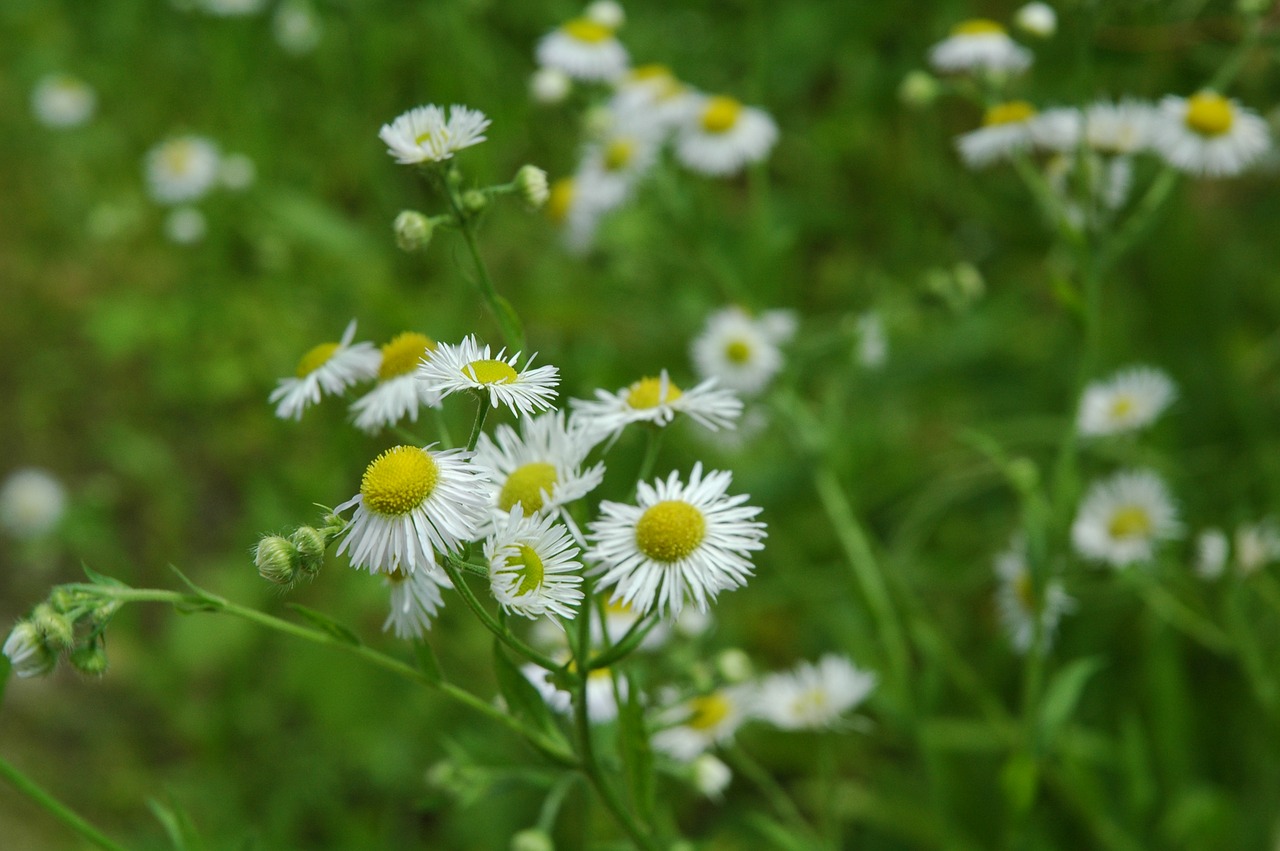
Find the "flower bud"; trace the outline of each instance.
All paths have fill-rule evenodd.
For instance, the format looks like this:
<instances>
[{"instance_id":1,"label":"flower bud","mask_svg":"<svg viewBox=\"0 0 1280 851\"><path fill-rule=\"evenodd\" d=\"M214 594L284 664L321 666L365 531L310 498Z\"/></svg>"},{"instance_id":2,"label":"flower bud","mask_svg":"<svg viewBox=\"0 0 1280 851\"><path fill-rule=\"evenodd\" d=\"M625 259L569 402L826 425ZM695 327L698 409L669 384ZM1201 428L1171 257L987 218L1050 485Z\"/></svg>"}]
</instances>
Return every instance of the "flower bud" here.
<instances>
[{"instance_id":1,"label":"flower bud","mask_svg":"<svg viewBox=\"0 0 1280 851\"><path fill-rule=\"evenodd\" d=\"M296 547L282 536L264 536L255 547L255 563L261 576L276 585L288 585L296 581L298 570L298 553Z\"/></svg>"},{"instance_id":2,"label":"flower bud","mask_svg":"<svg viewBox=\"0 0 1280 851\"><path fill-rule=\"evenodd\" d=\"M398 247L407 252L424 250L430 242L434 227L430 219L422 213L412 210L405 210L398 214L394 221L393 228Z\"/></svg>"},{"instance_id":3,"label":"flower bud","mask_svg":"<svg viewBox=\"0 0 1280 851\"><path fill-rule=\"evenodd\" d=\"M1057 15L1053 8L1042 2L1033 2L1025 5L1016 12L1014 18L1015 25L1025 33L1047 40L1055 34L1057 26Z\"/></svg>"},{"instance_id":4,"label":"flower bud","mask_svg":"<svg viewBox=\"0 0 1280 851\"><path fill-rule=\"evenodd\" d=\"M36 627L30 621L21 621L16 624L6 640L2 651L12 665L13 673L19 677L26 678L46 675L52 672L56 665L57 657L46 644Z\"/></svg>"},{"instance_id":5,"label":"flower bud","mask_svg":"<svg viewBox=\"0 0 1280 851\"><path fill-rule=\"evenodd\" d=\"M914 70L907 74L900 83L898 89L898 98L906 106L919 109L931 105L936 99L940 93L940 84L933 76L922 70Z\"/></svg>"},{"instance_id":6,"label":"flower bud","mask_svg":"<svg viewBox=\"0 0 1280 851\"><path fill-rule=\"evenodd\" d=\"M309 576L317 574L323 565L327 546L327 538L322 531L310 526L301 526L290 537L290 542L296 550L298 568Z\"/></svg>"},{"instance_id":7,"label":"flower bud","mask_svg":"<svg viewBox=\"0 0 1280 851\"><path fill-rule=\"evenodd\" d=\"M484 210L489 204L489 198L485 193L479 190L472 189L464 192L461 199L463 208L470 213L475 214Z\"/></svg>"},{"instance_id":8,"label":"flower bud","mask_svg":"<svg viewBox=\"0 0 1280 851\"><path fill-rule=\"evenodd\" d=\"M726 682L733 683L745 682L754 676L754 667L749 656L742 650L738 648L730 648L721 652L717 658L716 665L719 674Z\"/></svg>"},{"instance_id":9,"label":"flower bud","mask_svg":"<svg viewBox=\"0 0 1280 851\"><path fill-rule=\"evenodd\" d=\"M732 778L732 772L726 764L712 754L704 753L695 759L692 765L694 785L699 792L706 797L717 800L721 799Z\"/></svg>"},{"instance_id":10,"label":"flower bud","mask_svg":"<svg viewBox=\"0 0 1280 851\"><path fill-rule=\"evenodd\" d=\"M612 31L619 29L625 23L625 13L620 4L613 0L593 0L584 11L584 17L593 22Z\"/></svg>"},{"instance_id":11,"label":"flower bud","mask_svg":"<svg viewBox=\"0 0 1280 851\"><path fill-rule=\"evenodd\" d=\"M541 68L531 76L529 84L530 95L535 102L547 105L553 105L563 102L568 96L572 87L572 82L568 75L558 69L550 68Z\"/></svg>"},{"instance_id":12,"label":"flower bud","mask_svg":"<svg viewBox=\"0 0 1280 851\"><path fill-rule=\"evenodd\" d=\"M534 210L541 208L547 202L550 193L547 174L544 170L532 165L526 164L520 168L516 175L514 182L518 193L529 209Z\"/></svg>"},{"instance_id":13,"label":"flower bud","mask_svg":"<svg viewBox=\"0 0 1280 851\"><path fill-rule=\"evenodd\" d=\"M510 845L510 851L554 851L554 844L551 838L545 831L535 828L531 828L520 831L513 836Z\"/></svg>"},{"instance_id":14,"label":"flower bud","mask_svg":"<svg viewBox=\"0 0 1280 851\"><path fill-rule=\"evenodd\" d=\"M31 616L30 621L51 650L58 651L70 648L74 643L74 631L72 622L65 616L48 603L42 603L35 608Z\"/></svg>"},{"instance_id":15,"label":"flower bud","mask_svg":"<svg viewBox=\"0 0 1280 851\"><path fill-rule=\"evenodd\" d=\"M71 664L81 673L87 676L102 676L107 670L108 662L105 650L98 641L79 647L72 651L69 656Z\"/></svg>"}]
</instances>

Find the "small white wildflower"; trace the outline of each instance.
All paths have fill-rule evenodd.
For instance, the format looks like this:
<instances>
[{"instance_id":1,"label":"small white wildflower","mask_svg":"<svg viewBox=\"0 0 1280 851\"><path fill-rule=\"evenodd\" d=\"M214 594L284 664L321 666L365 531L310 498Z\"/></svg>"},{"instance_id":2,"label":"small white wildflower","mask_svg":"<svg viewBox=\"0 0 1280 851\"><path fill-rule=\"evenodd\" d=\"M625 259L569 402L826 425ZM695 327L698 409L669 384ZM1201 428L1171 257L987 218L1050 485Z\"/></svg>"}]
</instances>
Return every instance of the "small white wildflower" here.
<instances>
[{"instance_id":1,"label":"small white wildflower","mask_svg":"<svg viewBox=\"0 0 1280 851\"><path fill-rule=\"evenodd\" d=\"M388 153L400 164L413 164L448 160L458 151L485 141L484 133L491 121L481 112L464 106L456 105L450 107L447 120L443 108L434 104L413 108L379 129L379 138L388 146Z\"/></svg>"},{"instance_id":2,"label":"small white wildflower","mask_svg":"<svg viewBox=\"0 0 1280 851\"><path fill-rule=\"evenodd\" d=\"M625 22L625 13L621 5L613 0L595 0L589 4L584 11L585 18L613 31L620 29Z\"/></svg>"},{"instance_id":3,"label":"small white wildflower","mask_svg":"<svg viewBox=\"0 0 1280 851\"><path fill-rule=\"evenodd\" d=\"M29 621L20 621L12 629L3 646L3 653L8 659L16 676L24 678L43 676L52 672L56 666L57 656L49 647L34 625Z\"/></svg>"},{"instance_id":4,"label":"small white wildflower","mask_svg":"<svg viewBox=\"0 0 1280 851\"><path fill-rule=\"evenodd\" d=\"M1237 527L1234 537L1235 560L1241 574L1248 576L1280 558L1280 530L1272 520L1265 520L1259 523L1243 524Z\"/></svg>"},{"instance_id":5,"label":"small white wildflower","mask_svg":"<svg viewBox=\"0 0 1280 851\"><path fill-rule=\"evenodd\" d=\"M684 392L662 370L658 377L647 377L615 392L596 390L596 400L570 400L574 416L596 435L614 436L631 423L646 422L661 426L670 424L679 413L685 415L712 431L724 428L731 428L742 412L742 402L731 392L717 386L715 379L708 379Z\"/></svg>"},{"instance_id":6,"label":"small white wildflower","mask_svg":"<svg viewBox=\"0 0 1280 851\"><path fill-rule=\"evenodd\" d=\"M745 106L735 99L725 96L702 96L690 111L689 117L680 128L675 144L676 156L683 165L695 172L711 176L729 176L741 171L745 166L763 160L769 153L778 139L778 128L772 117L761 109Z\"/></svg>"},{"instance_id":7,"label":"small white wildflower","mask_svg":"<svg viewBox=\"0 0 1280 851\"><path fill-rule=\"evenodd\" d=\"M1197 576L1205 580L1213 580L1222 576L1227 564L1230 546L1228 537L1221 529L1211 528L1201 532L1196 540L1196 558L1194 569Z\"/></svg>"},{"instance_id":8,"label":"small white wildflower","mask_svg":"<svg viewBox=\"0 0 1280 851\"><path fill-rule=\"evenodd\" d=\"M1118 372L1104 381L1092 382L1086 387L1081 400L1077 424L1078 433L1085 436L1101 436L1139 430L1153 423L1176 398L1176 387L1165 373L1150 367L1136 366Z\"/></svg>"},{"instance_id":9,"label":"small white wildflower","mask_svg":"<svg viewBox=\"0 0 1280 851\"><path fill-rule=\"evenodd\" d=\"M504 610L532 619L553 615L571 619L583 599L580 554L566 528L549 515L526 517L520 507L516 507L495 524L494 532L485 540L484 552L489 568L492 593Z\"/></svg>"},{"instance_id":10,"label":"small white wildflower","mask_svg":"<svg viewBox=\"0 0 1280 851\"><path fill-rule=\"evenodd\" d=\"M652 736L652 748L679 762L688 763L715 746L728 742L743 723L753 716L758 698L756 687L750 683L723 688L682 701L659 712L656 725L667 725Z\"/></svg>"},{"instance_id":11,"label":"small white wildflower","mask_svg":"<svg viewBox=\"0 0 1280 851\"><path fill-rule=\"evenodd\" d=\"M956 145L962 158L970 168L982 168L998 161L1007 159L1030 148L1033 142L1032 125L1037 113L1034 107L1026 101L1010 101L990 107L985 112L982 127L956 138Z\"/></svg>"},{"instance_id":12,"label":"small white wildflower","mask_svg":"<svg viewBox=\"0 0 1280 851\"><path fill-rule=\"evenodd\" d=\"M1118 568L1151 560L1159 543L1178 537L1181 531L1176 508L1163 481L1152 471L1140 470L1121 472L1092 484L1082 501L1071 529L1072 543L1082 557Z\"/></svg>"},{"instance_id":13,"label":"small white wildflower","mask_svg":"<svg viewBox=\"0 0 1280 851\"><path fill-rule=\"evenodd\" d=\"M546 105L553 105L561 103L568 97L572 89L572 80L569 75L556 68L544 67L536 70L530 78L529 83L529 89L530 95L534 102Z\"/></svg>"},{"instance_id":14,"label":"small white wildflower","mask_svg":"<svg viewBox=\"0 0 1280 851\"><path fill-rule=\"evenodd\" d=\"M1055 33L1057 28L1057 15L1054 9L1046 3L1040 2L1030 2L1018 9L1014 17L1014 22L1017 27L1028 34L1045 39L1052 37Z\"/></svg>"},{"instance_id":15,"label":"small white wildflower","mask_svg":"<svg viewBox=\"0 0 1280 851\"><path fill-rule=\"evenodd\" d=\"M300 419L306 408L319 402L322 394L337 395L358 382L371 379L377 375L381 359L377 350L368 342L352 343L357 325L353 318L346 328L339 342L324 343L311 348L299 361L295 376L281 379L267 401L277 403L276 416L282 419Z\"/></svg>"},{"instance_id":16,"label":"small white wildflower","mask_svg":"<svg viewBox=\"0 0 1280 851\"><path fill-rule=\"evenodd\" d=\"M994 565L999 584L996 594L996 603L999 617L1013 647L1018 652L1024 654L1032 647L1038 616L1041 632L1042 650L1046 650L1051 646L1059 621L1063 615L1074 610L1075 602L1066 592L1061 579L1051 578L1045 582L1040 599L1035 596L1026 553L1025 541L1019 536L1012 542L1007 550L996 557Z\"/></svg>"},{"instance_id":17,"label":"small white wildflower","mask_svg":"<svg viewBox=\"0 0 1280 851\"><path fill-rule=\"evenodd\" d=\"M47 534L57 526L65 511L67 498L65 489L56 477L47 471L39 468L23 468L11 472L0 487L0 526L10 535L19 539L34 539Z\"/></svg>"},{"instance_id":18,"label":"small white wildflower","mask_svg":"<svg viewBox=\"0 0 1280 851\"><path fill-rule=\"evenodd\" d=\"M446 575L430 570L417 570L408 572L396 569L386 573L384 581L390 592L390 612L383 626L384 631L391 629L399 639L414 640L422 638L429 629L432 620L443 605L441 589L452 587Z\"/></svg>"},{"instance_id":19,"label":"small white wildflower","mask_svg":"<svg viewBox=\"0 0 1280 851\"><path fill-rule=\"evenodd\" d=\"M599 486L604 474L603 463L585 469L584 462L598 440L578 424L567 420L563 411L551 411L538 416L521 419L519 432L505 424L498 426L492 436L482 432L477 443L475 464L486 469L493 488L491 507L501 516L516 506L521 506L525 514L547 513L583 497Z\"/></svg>"},{"instance_id":20,"label":"small white wildflower","mask_svg":"<svg viewBox=\"0 0 1280 851\"><path fill-rule=\"evenodd\" d=\"M691 356L698 374L703 378L715 378L721 386L750 396L762 392L783 366L783 356L775 341L776 337L765 324L738 307L732 306L714 313L709 317L702 332L692 343Z\"/></svg>"},{"instance_id":21,"label":"small white wildflower","mask_svg":"<svg viewBox=\"0 0 1280 851\"><path fill-rule=\"evenodd\" d=\"M1004 27L993 21L985 19L973 19L962 22L953 27L949 36L929 49L929 61L936 70L946 72L982 71L992 73L1018 73L1030 66L1032 59L1030 52L1025 48L1020 46L1009 37Z\"/></svg>"},{"instance_id":22,"label":"small white wildflower","mask_svg":"<svg viewBox=\"0 0 1280 851\"><path fill-rule=\"evenodd\" d=\"M1154 124L1152 145L1175 168L1196 176L1220 177L1237 175L1256 161L1271 148L1269 129L1265 120L1233 99L1228 99L1212 91L1203 91L1189 98L1167 97L1160 104L1160 120Z\"/></svg>"},{"instance_id":23,"label":"small white wildflower","mask_svg":"<svg viewBox=\"0 0 1280 851\"><path fill-rule=\"evenodd\" d=\"M486 392L493 408L503 403L518 416L528 415L551 407L559 380L557 367L549 365L533 368L531 364L536 354L528 359L522 370L515 369L521 354L505 355L505 349L493 355L487 344L482 347L472 334L457 345L441 343L425 355L417 370L418 379L432 392L444 397L457 392L476 390Z\"/></svg>"},{"instance_id":24,"label":"small white wildflower","mask_svg":"<svg viewBox=\"0 0 1280 851\"><path fill-rule=\"evenodd\" d=\"M589 18L577 18L567 22L543 37L536 46L536 57L539 65L560 70L571 78L592 82L605 82L615 80L625 72L629 62L628 53L615 36L612 28Z\"/></svg>"},{"instance_id":25,"label":"small white wildflower","mask_svg":"<svg viewBox=\"0 0 1280 851\"><path fill-rule=\"evenodd\" d=\"M288 54L299 55L309 53L319 45L323 32L321 21L312 4L304 0L285 0L277 8L272 21L272 30L276 41Z\"/></svg>"},{"instance_id":26,"label":"small white wildflower","mask_svg":"<svg viewBox=\"0 0 1280 851\"><path fill-rule=\"evenodd\" d=\"M197 200L208 192L217 181L220 158L217 146L207 138L191 135L169 138L151 149L146 156L145 169L149 191L153 198L160 203L173 204Z\"/></svg>"},{"instance_id":27,"label":"small white wildflower","mask_svg":"<svg viewBox=\"0 0 1280 851\"><path fill-rule=\"evenodd\" d=\"M93 117L97 103L96 93L88 84L76 77L66 74L51 74L40 79L32 91L31 106L36 118L47 127L60 129L76 127L85 124Z\"/></svg>"},{"instance_id":28,"label":"small white wildflower","mask_svg":"<svg viewBox=\"0 0 1280 851\"><path fill-rule=\"evenodd\" d=\"M383 428L392 426L406 417L416 423L420 407L438 407L440 398L416 377L416 369L422 359L437 344L427 336L414 332L403 332L380 348L380 363L377 373L378 384L350 406L356 427L372 435Z\"/></svg>"},{"instance_id":29,"label":"small white wildflower","mask_svg":"<svg viewBox=\"0 0 1280 851\"><path fill-rule=\"evenodd\" d=\"M164 231L167 238L175 244L187 246L196 244L202 241L207 232L207 221L203 213L197 208L190 206L180 206L171 210L165 218Z\"/></svg>"},{"instance_id":30,"label":"small white wildflower","mask_svg":"<svg viewBox=\"0 0 1280 851\"><path fill-rule=\"evenodd\" d=\"M847 658L828 654L815 663L802 663L791 671L771 675L762 682L759 689L759 714L779 728L790 730L830 728L838 725L844 714L862 703L873 690L879 678L873 673L859 669Z\"/></svg>"}]
</instances>

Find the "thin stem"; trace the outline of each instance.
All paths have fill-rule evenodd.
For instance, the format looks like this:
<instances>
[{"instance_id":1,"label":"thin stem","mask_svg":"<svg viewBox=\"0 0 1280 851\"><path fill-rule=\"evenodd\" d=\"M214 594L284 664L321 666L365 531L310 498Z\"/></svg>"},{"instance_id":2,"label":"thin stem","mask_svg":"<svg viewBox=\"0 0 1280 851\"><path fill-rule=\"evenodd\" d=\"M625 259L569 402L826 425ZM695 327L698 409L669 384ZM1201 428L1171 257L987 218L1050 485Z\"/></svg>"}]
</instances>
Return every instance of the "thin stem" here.
<instances>
[{"instance_id":1,"label":"thin stem","mask_svg":"<svg viewBox=\"0 0 1280 851\"><path fill-rule=\"evenodd\" d=\"M1157 175L1133 212L1124 222L1119 231L1106 244L1101 251L1098 260L1098 267L1100 272L1108 269L1122 257L1145 232L1154 221L1155 217L1177 184L1179 173L1171 166L1166 165Z\"/></svg>"},{"instance_id":2,"label":"thin stem","mask_svg":"<svg viewBox=\"0 0 1280 851\"><path fill-rule=\"evenodd\" d=\"M634 500L640 482L646 482L652 474L658 458L665 433L665 429L661 426L650 424L647 430L647 440L645 452L636 476L636 484L631 491L631 499Z\"/></svg>"},{"instance_id":3,"label":"thin stem","mask_svg":"<svg viewBox=\"0 0 1280 851\"><path fill-rule=\"evenodd\" d=\"M594 670L607 667L628 655L637 647L657 625L661 620L656 616L645 618L638 618L616 644L590 660L587 666L587 670Z\"/></svg>"},{"instance_id":4,"label":"thin stem","mask_svg":"<svg viewBox=\"0 0 1280 851\"><path fill-rule=\"evenodd\" d=\"M480 391L475 394L477 399L477 411L466 447L467 451L474 451L489 411L492 406L488 391Z\"/></svg>"},{"instance_id":5,"label":"thin stem","mask_svg":"<svg viewBox=\"0 0 1280 851\"><path fill-rule=\"evenodd\" d=\"M125 847L112 840L64 804L59 801L10 763L0 757L0 775L19 791L71 830L104 851L128 851Z\"/></svg>"},{"instance_id":6,"label":"thin stem","mask_svg":"<svg viewBox=\"0 0 1280 851\"><path fill-rule=\"evenodd\" d=\"M433 406L430 409L437 433L439 437L439 442L442 448L447 450L453 448L453 443L447 423L444 417L442 408Z\"/></svg>"},{"instance_id":7,"label":"thin stem","mask_svg":"<svg viewBox=\"0 0 1280 851\"><path fill-rule=\"evenodd\" d=\"M485 627L501 641L517 653L548 671L558 671L564 666L530 646L517 637L486 610L467 583L454 559L447 557L441 560L441 564L464 601Z\"/></svg>"}]
</instances>

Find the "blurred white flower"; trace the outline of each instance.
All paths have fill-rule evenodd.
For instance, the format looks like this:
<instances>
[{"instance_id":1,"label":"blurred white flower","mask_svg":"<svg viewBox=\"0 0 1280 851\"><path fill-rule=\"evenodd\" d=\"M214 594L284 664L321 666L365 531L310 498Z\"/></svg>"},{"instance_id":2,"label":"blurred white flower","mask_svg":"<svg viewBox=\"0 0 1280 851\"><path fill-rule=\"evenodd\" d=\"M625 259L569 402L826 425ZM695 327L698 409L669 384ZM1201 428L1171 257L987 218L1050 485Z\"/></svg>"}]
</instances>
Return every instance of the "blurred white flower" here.
<instances>
[{"instance_id":1,"label":"blurred white flower","mask_svg":"<svg viewBox=\"0 0 1280 851\"><path fill-rule=\"evenodd\" d=\"M985 19L970 19L953 27L949 36L929 49L929 61L936 70L947 72L981 71L999 73L1018 73L1030 66L1032 59L1030 52L1013 41L999 23Z\"/></svg>"},{"instance_id":2,"label":"blurred white flower","mask_svg":"<svg viewBox=\"0 0 1280 851\"><path fill-rule=\"evenodd\" d=\"M1092 382L1086 386L1081 400L1077 422L1079 433L1085 436L1100 436L1138 430L1152 424L1174 400L1177 394L1176 387L1166 374L1151 367L1135 366L1119 371L1104 381Z\"/></svg>"},{"instance_id":3,"label":"blurred white flower","mask_svg":"<svg viewBox=\"0 0 1280 851\"><path fill-rule=\"evenodd\" d=\"M697 101L679 130L675 145L676 158L691 171L711 176L730 176L742 170L745 166L763 160L769 153L778 139L778 127L769 114L758 108L746 106L728 96L704 96Z\"/></svg>"},{"instance_id":4,"label":"blurred white flower","mask_svg":"<svg viewBox=\"0 0 1280 851\"><path fill-rule=\"evenodd\" d=\"M956 138L956 145L961 157L970 168L981 168L1029 149L1033 141L1032 126L1038 111L1027 101L1011 101L994 105L985 111L982 127Z\"/></svg>"},{"instance_id":5,"label":"blurred white flower","mask_svg":"<svg viewBox=\"0 0 1280 851\"><path fill-rule=\"evenodd\" d=\"M182 206L172 209L166 217L164 224L164 231L168 239L176 244L186 246L193 245L202 241L207 231L207 221L203 213L197 208L190 206Z\"/></svg>"},{"instance_id":6,"label":"blurred white flower","mask_svg":"<svg viewBox=\"0 0 1280 851\"><path fill-rule=\"evenodd\" d=\"M9 535L21 539L31 539L40 537L53 530L64 514L67 500L66 492L59 480L46 470L35 468L24 468L13 471L0 486L0 524Z\"/></svg>"},{"instance_id":7,"label":"blurred white flower","mask_svg":"<svg viewBox=\"0 0 1280 851\"><path fill-rule=\"evenodd\" d=\"M272 31L277 42L286 52L296 55L308 53L317 47L321 39L323 32L321 21L313 6L306 0L285 0L277 8L272 21Z\"/></svg>"},{"instance_id":8,"label":"blurred white flower","mask_svg":"<svg viewBox=\"0 0 1280 851\"><path fill-rule=\"evenodd\" d=\"M783 356L778 344L783 339L773 332L769 324L753 316L739 306L729 306L710 315L702 331L694 340L691 347L691 356L699 376L704 379L715 378L719 385L746 395L753 395L762 391L782 368Z\"/></svg>"},{"instance_id":9,"label":"blurred white flower","mask_svg":"<svg viewBox=\"0 0 1280 851\"><path fill-rule=\"evenodd\" d=\"M625 72L629 62L628 52L615 37L613 28L587 18L577 18L567 22L543 37L536 46L536 57L540 66L558 69L574 79L595 82L605 82L615 80Z\"/></svg>"},{"instance_id":10,"label":"blurred white flower","mask_svg":"<svg viewBox=\"0 0 1280 851\"><path fill-rule=\"evenodd\" d=\"M1057 15L1053 8L1046 3L1040 2L1032 2L1023 6L1016 11L1014 18L1014 22L1017 27L1028 34L1041 38L1050 38L1055 34L1057 27Z\"/></svg>"},{"instance_id":11,"label":"blurred white flower","mask_svg":"<svg viewBox=\"0 0 1280 851\"><path fill-rule=\"evenodd\" d=\"M705 797L718 801L722 799L724 791L729 785L732 779L732 772L726 764L714 755L707 753L703 753L693 760L692 766L694 787Z\"/></svg>"},{"instance_id":12,"label":"blurred white flower","mask_svg":"<svg viewBox=\"0 0 1280 851\"><path fill-rule=\"evenodd\" d=\"M1272 147L1267 122L1254 112L1243 107L1235 99L1228 99L1212 91L1202 91L1188 98L1168 96L1160 104L1160 120L1154 124L1152 145L1175 168L1196 176L1218 177L1237 175L1257 160Z\"/></svg>"},{"instance_id":13,"label":"blurred white flower","mask_svg":"<svg viewBox=\"0 0 1280 851\"><path fill-rule=\"evenodd\" d=\"M1073 545L1082 557L1118 568L1153 559L1158 544L1177 537L1181 531L1176 508L1163 481L1151 470L1122 471L1106 479L1095 482L1088 490L1078 510L1071 531Z\"/></svg>"},{"instance_id":14,"label":"blurred white flower","mask_svg":"<svg viewBox=\"0 0 1280 851\"><path fill-rule=\"evenodd\" d=\"M1228 537L1221 529L1211 528L1201 532L1196 540L1196 558L1194 570L1201 579L1213 580L1223 576L1228 559L1230 546Z\"/></svg>"},{"instance_id":15,"label":"blurred white flower","mask_svg":"<svg viewBox=\"0 0 1280 851\"><path fill-rule=\"evenodd\" d=\"M1066 592L1060 578L1049 578L1045 581L1041 598L1036 598L1026 556L1025 542L1019 535L1011 543L1008 549L997 556L994 566L999 583L996 594L996 602L1000 620L1014 649L1024 655L1033 645L1037 616L1040 624L1043 652L1051 646L1061 617L1075 609L1075 601Z\"/></svg>"},{"instance_id":16,"label":"blurred white flower","mask_svg":"<svg viewBox=\"0 0 1280 851\"><path fill-rule=\"evenodd\" d=\"M89 121L96 110L97 96L93 89L82 80L67 74L51 74L40 79L32 91L31 105L36 118L48 128L69 128L81 125Z\"/></svg>"},{"instance_id":17,"label":"blurred white flower","mask_svg":"<svg viewBox=\"0 0 1280 851\"><path fill-rule=\"evenodd\" d=\"M198 200L212 188L218 179L220 158L217 146L208 138L192 135L185 135L169 138L151 149L146 156L145 169L148 186L151 196L160 203L173 204Z\"/></svg>"},{"instance_id":18,"label":"blurred white flower","mask_svg":"<svg viewBox=\"0 0 1280 851\"><path fill-rule=\"evenodd\" d=\"M530 78L529 83L529 90L531 98L537 103L547 105L559 104L567 98L572 89L572 79L564 72L556 68L544 67L536 70Z\"/></svg>"},{"instance_id":19,"label":"blurred white flower","mask_svg":"<svg viewBox=\"0 0 1280 851\"><path fill-rule=\"evenodd\" d=\"M295 376L280 379L275 390L270 395L268 401L277 404L276 416L282 419L300 419L306 408L319 402L322 394L337 395L357 383L374 378L380 368L381 354L368 342L352 343L357 322L353 319L345 329L340 341L319 344L305 353L298 363Z\"/></svg>"},{"instance_id":20,"label":"blurred white flower","mask_svg":"<svg viewBox=\"0 0 1280 851\"><path fill-rule=\"evenodd\" d=\"M741 725L754 716L758 696L754 684L744 684L726 687L679 702L660 711L655 721L655 727L662 727L652 737L653 749L679 762L689 763L708 750L731 739Z\"/></svg>"},{"instance_id":21,"label":"blurred white flower","mask_svg":"<svg viewBox=\"0 0 1280 851\"><path fill-rule=\"evenodd\" d=\"M790 671L769 675L759 686L759 715L781 729L792 730L830 728L837 726L845 714L862 703L875 688L879 677L874 673L860 669L845 657L828 654L815 663L801 663Z\"/></svg>"},{"instance_id":22,"label":"blurred white flower","mask_svg":"<svg viewBox=\"0 0 1280 851\"><path fill-rule=\"evenodd\" d=\"M1268 519L1257 523L1243 524L1237 527L1234 537L1235 560L1241 574L1246 576L1257 571L1280 558L1280 531L1274 521Z\"/></svg>"}]
</instances>

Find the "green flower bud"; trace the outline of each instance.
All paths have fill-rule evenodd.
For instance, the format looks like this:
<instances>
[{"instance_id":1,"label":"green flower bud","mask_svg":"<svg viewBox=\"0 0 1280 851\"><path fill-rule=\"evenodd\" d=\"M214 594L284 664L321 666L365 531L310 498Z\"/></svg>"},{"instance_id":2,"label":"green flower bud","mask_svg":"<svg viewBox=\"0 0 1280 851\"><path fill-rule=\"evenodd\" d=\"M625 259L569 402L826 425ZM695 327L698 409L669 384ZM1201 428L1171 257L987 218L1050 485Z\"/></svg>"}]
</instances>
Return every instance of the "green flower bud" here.
<instances>
[{"instance_id":1,"label":"green flower bud","mask_svg":"<svg viewBox=\"0 0 1280 851\"><path fill-rule=\"evenodd\" d=\"M898 88L898 98L906 106L919 109L931 105L939 96L941 88L938 80L925 71L915 70L908 73L901 81Z\"/></svg>"},{"instance_id":2,"label":"green flower bud","mask_svg":"<svg viewBox=\"0 0 1280 851\"><path fill-rule=\"evenodd\" d=\"M745 682L754 676L754 667L750 658L744 651L738 648L730 648L721 652L717 658L716 665L719 674L726 682L733 683Z\"/></svg>"},{"instance_id":3,"label":"green flower bud","mask_svg":"<svg viewBox=\"0 0 1280 851\"><path fill-rule=\"evenodd\" d=\"M551 837L545 831L535 828L531 828L520 831L513 836L510 845L510 851L554 851L554 844Z\"/></svg>"},{"instance_id":4,"label":"green flower bud","mask_svg":"<svg viewBox=\"0 0 1280 851\"><path fill-rule=\"evenodd\" d=\"M264 536L255 547L255 563L261 576L276 585L290 585L297 579L299 557L296 547L282 536Z\"/></svg>"},{"instance_id":5,"label":"green flower bud","mask_svg":"<svg viewBox=\"0 0 1280 851\"><path fill-rule=\"evenodd\" d=\"M296 549L298 566L300 570L310 576L317 574L323 565L328 541L323 531L310 526L301 526L290 537L290 541Z\"/></svg>"},{"instance_id":6,"label":"green flower bud","mask_svg":"<svg viewBox=\"0 0 1280 851\"><path fill-rule=\"evenodd\" d=\"M471 189L462 194L462 205L464 209L470 213L475 214L484 210L489 204L489 198L485 193L479 190Z\"/></svg>"},{"instance_id":7,"label":"green flower bud","mask_svg":"<svg viewBox=\"0 0 1280 851\"><path fill-rule=\"evenodd\" d=\"M517 173L514 182L518 193L529 209L535 210L544 206L550 195L547 173L543 169L528 164L521 167Z\"/></svg>"},{"instance_id":8,"label":"green flower bud","mask_svg":"<svg viewBox=\"0 0 1280 851\"><path fill-rule=\"evenodd\" d=\"M107 670L108 662L105 650L98 641L76 648L69 655L70 662L79 672L87 676L102 676Z\"/></svg>"},{"instance_id":9,"label":"green flower bud","mask_svg":"<svg viewBox=\"0 0 1280 851\"><path fill-rule=\"evenodd\" d=\"M64 614L72 610L77 607L78 599L78 594L64 587L59 586L54 588L50 594L48 600L48 604L56 611Z\"/></svg>"},{"instance_id":10,"label":"green flower bud","mask_svg":"<svg viewBox=\"0 0 1280 851\"><path fill-rule=\"evenodd\" d=\"M70 648L74 643L74 630L72 622L48 603L42 603L35 608L31 616L30 621L35 627L44 641L52 651L58 651Z\"/></svg>"},{"instance_id":11,"label":"green flower bud","mask_svg":"<svg viewBox=\"0 0 1280 851\"><path fill-rule=\"evenodd\" d=\"M422 213L412 210L405 210L398 214L393 224L393 229L398 247L407 252L413 252L423 250L429 245L434 229L432 221Z\"/></svg>"}]
</instances>

